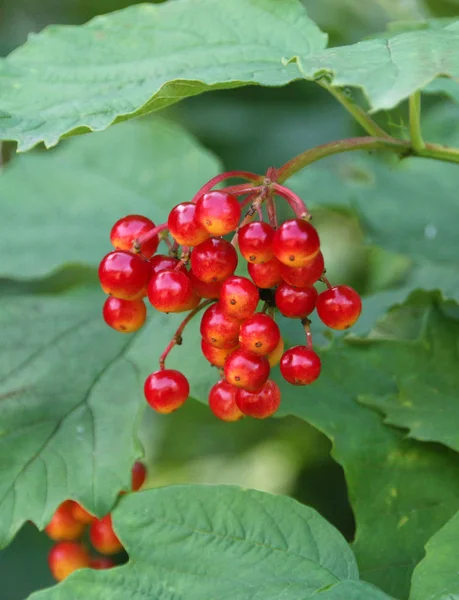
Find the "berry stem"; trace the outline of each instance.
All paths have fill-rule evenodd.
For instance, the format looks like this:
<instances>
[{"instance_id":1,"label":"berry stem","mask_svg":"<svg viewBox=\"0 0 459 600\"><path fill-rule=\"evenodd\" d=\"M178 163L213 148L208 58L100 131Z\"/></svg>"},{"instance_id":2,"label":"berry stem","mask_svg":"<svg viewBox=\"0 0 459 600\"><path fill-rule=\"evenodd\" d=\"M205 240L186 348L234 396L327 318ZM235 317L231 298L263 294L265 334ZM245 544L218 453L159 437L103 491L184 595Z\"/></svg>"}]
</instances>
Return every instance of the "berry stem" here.
<instances>
[{"instance_id":1,"label":"berry stem","mask_svg":"<svg viewBox=\"0 0 459 600\"><path fill-rule=\"evenodd\" d=\"M413 149L417 152L423 151L425 148L425 144L422 136L420 120L421 114L421 95L419 91L412 94L409 98L409 120L410 136Z\"/></svg>"},{"instance_id":2,"label":"berry stem","mask_svg":"<svg viewBox=\"0 0 459 600\"><path fill-rule=\"evenodd\" d=\"M148 242L153 238L162 232L168 229L167 222L157 226L148 232L142 235L138 238L134 240L132 245L132 249L134 253L141 253L142 245Z\"/></svg>"},{"instance_id":3,"label":"berry stem","mask_svg":"<svg viewBox=\"0 0 459 600\"><path fill-rule=\"evenodd\" d=\"M241 184L243 185L238 185L221 188L220 191L229 193L235 196L239 196L247 194L253 192L253 191L258 192L262 190L262 186L248 186L245 184Z\"/></svg>"},{"instance_id":4,"label":"berry stem","mask_svg":"<svg viewBox=\"0 0 459 600\"><path fill-rule=\"evenodd\" d=\"M231 178L241 178L246 180L251 181L255 184L260 184L264 179L260 176L251 172L241 171L234 171L226 172L215 176L200 188L191 201L191 202L195 203L202 195L208 192L216 185L222 181Z\"/></svg>"},{"instance_id":5,"label":"berry stem","mask_svg":"<svg viewBox=\"0 0 459 600\"><path fill-rule=\"evenodd\" d=\"M271 226L275 229L277 229L278 225L277 213L276 209L275 200L271 194L270 193L267 197L266 202L267 209L269 222Z\"/></svg>"},{"instance_id":6,"label":"berry stem","mask_svg":"<svg viewBox=\"0 0 459 600\"><path fill-rule=\"evenodd\" d=\"M180 260L175 267L174 270L177 271L181 269L183 265L187 265L189 261L190 257L190 247L188 246L182 246L182 252Z\"/></svg>"},{"instance_id":7,"label":"berry stem","mask_svg":"<svg viewBox=\"0 0 459 600\"><path fill-rule=\"evenodd\" d=\"M312 350L313 348L313 342L312 335L310 327L311 322L308 318L304 318L301 322L304 328L304 330L306 335L307 347Z\"/></svg>"},{"instance_id":8,"label":"berry stem","mask_svg":"<svg viewBox=\"0 0 459 600\"><path fill-rule=\"evenodd\" d=\"M333 288L332 287L331 283L325 275L323 275L320 279L320 281L324 283L327 287L329 289Z\"/></svg>"},{"instance_id":9,"label":"berry stem","mask_svg":"<svg viewBox=\"0 0 459 600\"><path fill-rule=\"evenodd\" d=\"M311 220L311 215L305 204L301 198L292 191L278 183L273 183L272 188L276 194L282 197L287 200L293 210L298 218L307 220Z\"/></svg>"},{"instance_id":10,"label":"berry stem","mask_svg":"<svg viewBox=\"0 0 459 600\"><path fill-rule=\"evenodd\" d=\"M159 361L160 370L165 370L165 361L168 355L174 346L182 344L182 334L185 328L195 315L208 306L216 301L215 299L211 299L203 302L199 304L196 308L192 310L182 322L176 331L174 335L168 345L164 351L161 355Z\"/></svg>"},{"instance_id":11,"label":"berry stem","mask_svg":"<svg viewBox=\"0 0 459 600\"><path fill-rule=\"evenodd\" d=\"M172 258L177 258L178 254L179 244L176 242L174 242L169 251L169 256L174 257Z\"/></svg>"}]
</instances>

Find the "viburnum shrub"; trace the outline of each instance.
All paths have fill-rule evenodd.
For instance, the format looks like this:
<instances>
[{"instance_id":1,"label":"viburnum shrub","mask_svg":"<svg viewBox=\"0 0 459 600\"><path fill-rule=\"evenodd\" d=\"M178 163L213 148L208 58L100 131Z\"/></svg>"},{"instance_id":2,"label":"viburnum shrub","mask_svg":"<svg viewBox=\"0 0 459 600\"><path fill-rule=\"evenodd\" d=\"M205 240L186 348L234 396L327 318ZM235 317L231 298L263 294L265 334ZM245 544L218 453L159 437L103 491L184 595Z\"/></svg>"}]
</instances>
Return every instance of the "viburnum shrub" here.
<instances>
[{"instance_id":1,"label":"viburnum shrub","mask_svg":"<svg viewBox=\"0 0 459 600\"><path fill-rule=\"evenodd\" d=\"M362 309L361 297L347 285L332 286L328 281L318 233L310 221L312 216L301 198L276 180L283 171L271 168L264 178L253 173L234 171L218 175L205 184L189 202L184 202L172 208L166 223L157 226L145 216L129 215L116 221L110 234L113 250L103 258L99 268L99 278L103 290L112 295L105 301L103 312L106 323L120 332L130 333L138 330L145 322L146 310L142 298L146 297L155 310L166 313L189 312L159 359L159 369L148 376L143 390L148 404L160 413L171 413L184 404L190 394L190 385L184 373L166 367L167 356L175 345L181 345L185 327L194 316L205 310L201 320L202 352L208 362L220 370L221 381L209 392L209 405L213 413L222 420L233 421L246 415L261 419L272 416L280 406L280 391L276 383L269 378L271 367L280 361L280 373L291 385L310 385L320 376L321 360L313 348L309 317L317 309L317 315L326 326L338 330L349 329L358 319ZM282 342L280 330L275 320L277 310L285 316L299 321L305 332L305 344L277 353L275 361L269 359ZM240 256L251 266L276 270L280 276L274 280L249 272L251 278L235 275ZM275 201L279 198L287 202L293 213L291 218L278 223ZM214 190L221 182L234 177L245 179L248 183ZM169 249L168 255L154 254L161 238ZM317 283L325 283L326 289L318 293Z\"/></svg>"},{"instance_id":2,"label":"viburnum shrub","mask_svg":"<svg viewBox=\"0 0 459 600\"><path fill-rule=\"evenodd\" d=\"M459 337L458 189L459 137L459 13L453 0L412 0L408 2L323 0L168 0L136 4L81 25L54 26L36 34L0 62L0 212L2 224L0 278L0 558L3 600L14 578L13 600L47 583L32 578L43 567L59 584L33 593L33 600L457 600L459 537L458 341ZM11 1L0 28L8 28L5 44L35 18ZM158 118L146 115L188 99L188 107ZM49 545L49 554L35 552L35 541ZM101 12L102 4L95 0L84 9ZM11 28L11 16L21 12L20 26ZM20 577L9 567L19 555Z\"/></svg>"}]
</instances>

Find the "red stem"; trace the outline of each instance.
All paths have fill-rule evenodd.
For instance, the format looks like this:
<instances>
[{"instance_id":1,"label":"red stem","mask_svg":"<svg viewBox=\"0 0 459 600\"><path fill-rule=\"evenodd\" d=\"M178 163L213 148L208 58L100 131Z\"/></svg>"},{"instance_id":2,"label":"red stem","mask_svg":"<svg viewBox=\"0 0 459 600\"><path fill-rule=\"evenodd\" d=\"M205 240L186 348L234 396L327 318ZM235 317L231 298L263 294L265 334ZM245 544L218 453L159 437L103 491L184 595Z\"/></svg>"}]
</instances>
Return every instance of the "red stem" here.
<instances>
[{"instance_id":1,"label":"red stem","mask_svg":"<svg viewBox=\"0 0 459 600\"><path fill-rule=\"evenodd\" d=\"M192 310L182 322L176 331L173 337L164 351L161 355L159 361L160 370L165 370L165 361L168 355L174 346L182 344L182 334L187 325L195 315L206 307L215 302L216 302L215 298L210 300L207 300L198 305L195 309Z\"/></svg>"},{"instance_id":2,"label":"red stem","mask_svg":"<svg viewBox=\"0 0 459 600\"><path fill-rule=\"evenodd\" d=\"M268 214L269 222L271 226L275 229L277 229L278 225L277 213L276 209L275 200L271 195L268 195L266 202Z\"/></svg>"},{"instance_id":3,"label":"red stem","mask_svg":"<svg viewBox=\"0 0 459 600\"><path fill-rule=\"evenodd\" d=\"M257 183L261 183L264 179L260 176L251 172L241 171L230 171L218 175L214 177L200 188L191 201L193 203L197 201L199 197L211 190L217 184L226 179L233 178L240 178Z\"/></svg>"},{"instance_id":4,"label":"red stem","mask_svg":"<svg viewBox=\"0 0 459 600\"><path fill-rule=\"evenodd\" d=\"M321 281L326 285L329 290L330 288L331 290L332 286L328 279L324 274L320 279L320 281Z\"/></svg>"},{"instance_id":5,"label":"red stem","mask_svg":"<svg viewBox=\"0 0 459 600\"><path fill-rule=\"evenodd\" d=\"M311 220L311 215L305 204L301 198L296 194L292 191L285 187L275 182L272 187L276 194L282 197L287 200L293 210L298 218L307 220Z\"/></svg>"},{"instance_id":6,"label":"red stem","mask_svg":"<svg viewBox=\"0 0 459 600\"><path fill-rule=\"evenodd\" d=\"M302 323L305 331L307 344L307 347L312 350L313 349L313 345L312 334L310 329L310 325L311 321L306 318L302 320Z\"/></svg>"},{"instance_id":7,"label":"red stem","mask_svg":"<svg viewBox=\"0 0 459 600\"><path fill-rule=\"evenodd\" d=\"M263 188L263 186L247 186L245 183L240 185L231 186L222 188L218 191L223 191L231 194L235 196L238 196L250 193L253 191L261 191Z\"/></svg>"},{"instance_id":8,"label":"red stem","mask_svg":"<svg viewBox=\"0 0 459 600\"><path fill-rule=\"evenodd\" d=\"M146 243L163 231L167 230L168 226L166 222L163 224L159 225L154 228L148 232L142 235L138 238L134 240L132 246L132 250L136 253L141 253L142 245Z\"/></svg>"}]
</instances>

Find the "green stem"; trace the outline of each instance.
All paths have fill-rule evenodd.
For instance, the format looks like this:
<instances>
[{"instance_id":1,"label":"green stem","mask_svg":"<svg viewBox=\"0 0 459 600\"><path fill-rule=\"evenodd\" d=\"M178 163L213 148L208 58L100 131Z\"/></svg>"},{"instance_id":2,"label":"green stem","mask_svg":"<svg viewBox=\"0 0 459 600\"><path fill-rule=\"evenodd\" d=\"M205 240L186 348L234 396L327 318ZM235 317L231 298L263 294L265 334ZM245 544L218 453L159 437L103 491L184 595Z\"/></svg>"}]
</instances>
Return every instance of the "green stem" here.
<instances>
[{"instance_id":1,"label":"green stem","mask_svg":"<svg viewBox=\"0 0 459 600\"><path fill-rule=\"evenodd\" d=\"M435 144L426 143L423 149L418 150L415 154L421 157L430 158L439 160L447 162L459 163L459 148L456 148Z\"/></svg>"},{"instance_id":2,"label":"green stem","mask_svg":"<svg viewBox=\"0 0 459 600\"><path fill-rule=\"evenodd\" d=\"M411 149L409 142L395 139L396 138L376 138L368 136L341 140L324 144L308 150L295 157L283 165L278 171L277 181L280 183L284 182L294 174L308 165L328 156L340 153L358 150L368 150L385 149L399 153L409 153Z\"/></svg>"},{"instance_id":3,"label":"green stem","mask_svg":"<svg viewBox=\"0 0 459 600\"><path fill-rule=\"evenodd\" d=\"M334 96L341 104L354 118L369 135L379 138L391 138L391 136L383 129L369 116L365 110L356 103L339 88L331 86L331 85L323 79L316 82Z\"/></svg>"},{"instance_id":4,"label":"green stem","mask_svg":"<svg viewBox=\"0 0 459 600\"><path fill-rule=\"evenodd\" d=\"M419 91L417 91L409 97L409 120L410 136L413 149L418 153L422 151L425 147L425 144L422 137L420 117L421 115L421 95Z\"/></svg>"}]
</instances>

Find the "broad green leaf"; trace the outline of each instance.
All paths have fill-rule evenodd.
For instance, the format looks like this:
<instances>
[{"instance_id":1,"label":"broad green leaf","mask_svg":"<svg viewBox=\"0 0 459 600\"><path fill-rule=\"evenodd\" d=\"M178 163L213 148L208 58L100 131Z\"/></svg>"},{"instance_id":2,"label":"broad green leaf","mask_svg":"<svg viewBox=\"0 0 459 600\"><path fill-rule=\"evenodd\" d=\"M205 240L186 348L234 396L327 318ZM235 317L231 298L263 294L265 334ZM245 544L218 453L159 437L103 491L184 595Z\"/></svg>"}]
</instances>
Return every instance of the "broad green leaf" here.
<instances>
[{"instance_id":1,"label":"broad green leaf","mask_svg":"<svg viewBox=\"0 0 459 600\"><path fill-rule=\"evenodd\" d=\"M64 600L77 597L118 600L152 598L172 598L187 600L208 598L250 600L256 596L268 600L282 598L289 600L344 597L333 593L334 587L348 589L352 599L363 599L358 578L355 559L346 542L338 532L313 510L285 497L227 486L174 486L140 493L124 500L114 514L114 526L130 556L128 564L122 568L99 573L83 570L72 576L63 584L33 595L35 600ZM388 598L372 589L368 600Z\"/></svg>"},{"instance_id":2,"label":"broad green leaf","mask_svg":"<svg viewBox=\"0 0 459 600\"><path fill-rule=\"evenodd\" d=\"M374 360L390 362L393 366L391 374L397 383L398 393L379 396L371 394L360 399L364 404L378 408L386 415L385 423L408 429L409 436L424 441L432 441L441 442L459 452L459 436L456 425L459 414L457 402L457 392L459 385L457 366L457 342L459 334L459 321L451 318L444 314L440 307L420 304L418 319L422 319L422 327L415 339L404 342L390 341L368 351L367 358L370 362ZM396 310L403 319L405 310L401 307Z\"/></svg>"},{"instance_id":3,"label":"broad green leaf","mask_svg":"<svg viewBox=\"0 0 459 600\"><path fill-rule=\"evenodd\" d=\"M456 514L444 527L429 540L426 546L426 556L415 569L413 576L410 600L457 600L459 596L459 573L457 567L457 555L459 547L459 514Z\"/></svg>"},{"instance_id":4,"label":"broad green leaf","mask_svg":"<svg viewBox=\"0 0 459 600\"><path fill-rule=\"evenodd\" d=\"M365 95L372 111L393 108L416 91L424 88L439 76L459 79L459 25L455 23L443 29L420 30L403 33L387 39L372 39L348 46L323 50L309 56L297 58L298 66L306 79L315 79L325 76L330 79L333 86L347 86L360 88Z\"/></svg>"},{"instance_id":5,"label":"broad green leaf","mask_svg":"<svg viewBox=\"0 0 459 600\"><path fill-rule=\"evenodd\" d=\"M383 424L381 417L375 412L359 405L356 398L361 395L386 396L398 393L396 372L404 367L408 378L420 376L419 368L413 359L401 365L397 352L398 342L388 341L396 335L392 330L398 322L404 327L398 336L413 340L419 332L424 316L415 303L412 311L407 305L391 315L393 327L380 330L378 339L336 341L322 353L322 375L310 388L292 388L278 379L283 393L280 415L292 414L309 422L329 437L333 444L333 456L343 466L357 525L356 540L354 546L362 578L378 586L388 593L401 598L408 596L410 576L417 562L422 558L424 544L459 508L459 459L457 454L444 447L407 440L402 433Z\"/></svg>"},{"instance_id":6,"label":"broad green leaf","mask_svg":"<svg viewBox=\"0 0 459 600\"><path fill-rule=\"evenodd\" d=\"M101 316L104 293L83 291L78 294L57 296L7 296L0 299L0 325L3 338L3 350L0 360L0 546L5 546L26 520L31 520L40 528L45 526L59 503L68 498L80 501L90 511L102 515L110 510L120 489L129 489L131 464L142 454L136 435L137 421L146 405L142 392L143 381L147 374L157 369L159 355L169 342L184 315L151 314L146 325L139 334L123 335L107 328ZM206 397L207 390L218 376L193 349L199 345L198 323L194 321L186 333L183 346L175 349L167 363L172 368L179 368L189 377L194 397Z\"/></svg>"},{"instance_id":7,"label":"broad green leaf","mask_svg":"<svg viewBox=\"0 0 459 600\"><path fill-rule=\"evenodd\" d=\"M155 223L164 222L170 209L178 202L189 200L201 185L219 171L219 165L216 159L197 145L191 136L178 126L160 119L150 121L123 124L97 135L82 137L68 142L51 153L38 152L16 157L5 169L0 178L0 219L7 224L0 239L0 252L3 256L0 276L19 278L42 277L66 263L81 263L96 267L101 259L110 249L109 235L111 227L118 218L130 213L139 213L151 217Z\"/></svg>"},{"instance_id":8,"label":"broad green leaf","mask_svg":"<svg viewBox=\"0 0 459 600\"><path fill-rule=\"evenodd\" d=\"M35 36L0 63L0 139L16 140L20 151L24 151L43 141L47 147L53 146L65 135L103 130L113 123L163 108L180 100L213 89L232 88L250 84L282 86L301 76L295 64L285 65L282 61L298 54L306 56L325 47L327 38L307 16L305 9L298 0L232 0L230 4L214 0L177 0L159 5L144 4L99 17L80 27L54 26Z\"/></svg>"}]
</instances>

